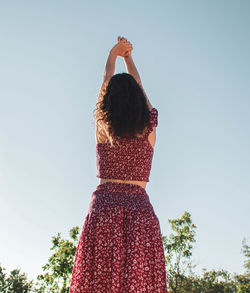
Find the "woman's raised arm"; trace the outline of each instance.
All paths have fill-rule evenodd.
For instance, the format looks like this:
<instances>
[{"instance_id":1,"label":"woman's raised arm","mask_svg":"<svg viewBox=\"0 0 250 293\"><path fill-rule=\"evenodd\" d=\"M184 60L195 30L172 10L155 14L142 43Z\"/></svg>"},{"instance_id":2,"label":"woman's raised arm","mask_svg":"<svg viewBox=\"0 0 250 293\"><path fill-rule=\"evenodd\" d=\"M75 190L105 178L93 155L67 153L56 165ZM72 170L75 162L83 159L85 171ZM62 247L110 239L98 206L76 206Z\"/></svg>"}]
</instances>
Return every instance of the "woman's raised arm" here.
<instances>
[{"instance_id":1,"label":"woman's raised arm","mask_svg":"<svg viewBox=\"0 0 250 293\"><path fill-rule=\"evenodd\" d=\"M140 86L141 87L146 98L149 109L150 111L153 107L150 102L142 86L141 80L139 74L135 65L132 58L131 51L130 51L128 52L127 52L126 56L123 57L127 72L128 73L132 75Z\"/></svg>"},{"instance_id":2,"label":"woman's raised arm","mask_svg":"<svg viewBox=\"0 0 250 293\"><path fill-rule=\"evenodd\" d=\"M130 42L120 41L120 37L118 37L118 43L110 50L109 55L107 59L105 68L104 72L103 81L101 88L101 89L105 87L106 87L109 82L110 78L114 75L115 69L115 65L117 57L120 56L122 57L125 56L126 52L128 52L132 50L132 46Z\"/></svg>"}]
</instances>

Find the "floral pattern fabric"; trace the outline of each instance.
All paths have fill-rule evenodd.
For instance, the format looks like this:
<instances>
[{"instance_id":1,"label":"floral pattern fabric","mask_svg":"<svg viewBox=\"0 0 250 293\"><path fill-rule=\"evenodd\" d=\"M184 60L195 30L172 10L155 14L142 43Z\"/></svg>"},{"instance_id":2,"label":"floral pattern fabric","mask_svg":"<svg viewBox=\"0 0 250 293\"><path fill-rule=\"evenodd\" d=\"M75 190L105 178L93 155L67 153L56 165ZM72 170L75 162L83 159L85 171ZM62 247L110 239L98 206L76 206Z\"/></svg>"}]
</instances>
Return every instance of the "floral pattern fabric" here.
<instances>
[{"instance_id":1,"label":"floral pattern fabric","mask_svg":"<svg viewBox=\"0 0 250 293\"><path fill-rule=\"evenodd\" d=\"M144 181L149 182L149 177L151 168L154 149L151 145L148 139L148 134L153 131L153 127L157 127L158 123L158 111L156 108L152 108L150 112L150 126L145 136L143 137L137 137L130 140L126 139L127 138L122 139L122 143L111 148L108 142L98 143L96 146L96 159L97 169L98 173L96 177L101 178L128 180Z\"/></svg>"},{"instance_id":2,"label":"floral pattern fabric","mask_svg":"<svg viewBox=\"0 0 250 293\"><path fill-rule=\"evenodd\" d=\"M166 273L164 252L159 221L150 202L149 197L145 189L136 184L110 182L106 182L98 185L96 189L92 194L88 212L85 219L75 255L73 271L69 293L168 293L166 283Z\"/></svg>"}]
</instances>

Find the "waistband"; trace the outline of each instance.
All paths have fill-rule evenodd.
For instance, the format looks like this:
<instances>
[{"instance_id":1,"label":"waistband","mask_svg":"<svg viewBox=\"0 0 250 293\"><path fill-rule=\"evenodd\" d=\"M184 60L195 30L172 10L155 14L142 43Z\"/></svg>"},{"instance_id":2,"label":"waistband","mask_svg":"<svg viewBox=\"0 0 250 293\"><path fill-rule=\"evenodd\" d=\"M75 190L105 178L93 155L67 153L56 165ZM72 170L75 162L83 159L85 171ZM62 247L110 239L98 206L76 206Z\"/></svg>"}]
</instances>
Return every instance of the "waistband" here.
<instances>
[{"instance_id":1,"label":"waistband","mask_svg":"<svg viewBox=\"0 0 250 293\"><path fill-rule=\"evenodd\" d=\"M113 182L109 181L98 185L97 184L96 191L103 190L101 191L124 193L128 193L142 195L148 197L148 195L145 189L139 185L130 183Z\"/></svg>"}]
</instances>

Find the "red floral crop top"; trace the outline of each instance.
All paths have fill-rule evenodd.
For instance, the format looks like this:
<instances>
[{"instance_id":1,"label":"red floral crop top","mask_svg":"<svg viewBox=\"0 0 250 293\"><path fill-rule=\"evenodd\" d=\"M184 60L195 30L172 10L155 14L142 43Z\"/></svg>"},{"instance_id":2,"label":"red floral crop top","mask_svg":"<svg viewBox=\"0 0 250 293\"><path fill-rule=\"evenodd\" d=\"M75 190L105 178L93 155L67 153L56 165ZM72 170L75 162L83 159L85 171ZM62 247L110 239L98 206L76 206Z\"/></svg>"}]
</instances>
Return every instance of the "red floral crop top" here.
<instances>
[{"instance_id":1,"label":"red floral crop top","mask_svg":"<svg viewBox=\"0 0 250 293\"><path fill-rule=\"evenodd\" d=\"M109 143L96 143L96 151L97 167L98 173L96 177L100 178L111 179L145 181L149 182L149 178L151 167L154 150L148 139L148 135L158 124L158 112L156 108L152 108L150 112L150 128L147 133L144 137L137 137L130 140L122 138L120 144L114 147L110 147Z\"/></svg>"}]
</instances>

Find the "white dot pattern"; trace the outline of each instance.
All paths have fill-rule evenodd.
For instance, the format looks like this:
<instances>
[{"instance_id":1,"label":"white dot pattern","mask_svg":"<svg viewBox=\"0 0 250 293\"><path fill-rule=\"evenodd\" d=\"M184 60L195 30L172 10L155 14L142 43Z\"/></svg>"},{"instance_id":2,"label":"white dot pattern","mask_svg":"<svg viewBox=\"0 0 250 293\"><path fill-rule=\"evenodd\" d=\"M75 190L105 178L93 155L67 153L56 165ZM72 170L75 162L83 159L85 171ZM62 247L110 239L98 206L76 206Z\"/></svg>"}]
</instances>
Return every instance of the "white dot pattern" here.
<instances>
[{"instance_id":1,"label":"white dot pattern","mask_svg":"<svg viewBox=\"0 0 250 293\"><path fill-rule=\"evenodd\" d=\"M92 197L77 248L75 256L74 265L69 293L167 293L165 260L160 225L145 189L136 184L110 182L106 182L97 186L96 190L92 193Z\"/></svg>"},{"instance_id":2,"label":"white dot pattern","mask_svg":"<svg viewBox=\"0 0 250 293\"><path fill-rule=\"evenodd\" d=\"M120 144L114 147L110 147L109 142L99 143L96 146L96 155L97 169L98 173L96 177L102 178L127 180L131 180L144 181L148 182L151 169L153 155L154 149L148 140L148 135L158 124L158 111L156 108L152 108L150 112L150 127L144 137L137 137L130 140L123 138Z\"/></svg>"}]
</instances>

